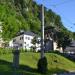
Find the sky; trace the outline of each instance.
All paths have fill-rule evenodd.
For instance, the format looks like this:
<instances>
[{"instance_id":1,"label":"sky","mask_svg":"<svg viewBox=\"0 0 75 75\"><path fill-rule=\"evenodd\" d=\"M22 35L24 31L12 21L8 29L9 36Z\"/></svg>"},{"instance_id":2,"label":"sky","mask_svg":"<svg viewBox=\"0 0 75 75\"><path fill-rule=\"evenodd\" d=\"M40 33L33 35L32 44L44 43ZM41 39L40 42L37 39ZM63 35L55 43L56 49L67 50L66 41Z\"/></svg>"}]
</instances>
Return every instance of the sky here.
<instances>
[{"instance_id":1,"label":"sky","mask_svg":"<svg viewBox=\"0 0 75 75\"><path fill-rule=\"evenodd\" d=\"M64 26L69 30L73 32L75 32L75 0L34 0L38 3L36 4L42 4L49 9L53 9L51 10L53 11L57 14L61 16L61 20Z\"/></svg>"}]
</instances>

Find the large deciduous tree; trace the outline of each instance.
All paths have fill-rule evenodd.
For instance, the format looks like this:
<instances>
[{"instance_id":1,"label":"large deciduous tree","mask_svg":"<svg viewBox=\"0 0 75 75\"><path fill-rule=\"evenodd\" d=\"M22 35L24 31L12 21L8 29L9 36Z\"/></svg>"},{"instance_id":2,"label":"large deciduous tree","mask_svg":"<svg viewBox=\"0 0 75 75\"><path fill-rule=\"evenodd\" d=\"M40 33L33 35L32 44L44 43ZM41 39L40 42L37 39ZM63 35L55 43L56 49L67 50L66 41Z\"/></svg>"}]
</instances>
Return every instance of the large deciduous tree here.
<instances>
[{"instance_id":1,"label":"large deciduous tree","mask_svg":"<svg viewBox=\"0 0 75 75\"><path fill-rule=\"evenodd\" d=\"M65 34L62 32L57 32L57 41L58 47L62 47L64 53L65 48L68 46L70 46L71 42L71 40L68 34L67 33Z\"/></svg>"}]
</instances>

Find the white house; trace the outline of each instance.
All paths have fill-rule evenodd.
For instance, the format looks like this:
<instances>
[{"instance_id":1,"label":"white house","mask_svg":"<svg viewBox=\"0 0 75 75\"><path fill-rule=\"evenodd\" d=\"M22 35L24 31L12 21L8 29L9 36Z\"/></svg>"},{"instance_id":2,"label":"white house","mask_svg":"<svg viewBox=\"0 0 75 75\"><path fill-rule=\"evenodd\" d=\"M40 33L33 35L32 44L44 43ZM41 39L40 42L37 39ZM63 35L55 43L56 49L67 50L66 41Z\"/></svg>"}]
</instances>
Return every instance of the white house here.
<instances>
[{"instance_id":1,"label":"white house","mask_svg":"<svg viewBox=\"0 0 75 75\"><path fill-rule=\"evenodd\" d=\"M23 32L19 32L21 33L19 34L9 42L9 47L13 47L17 45L15 44L18 44L18 47L21 48L29 50L33 47L34 47L33 43L32 45L32 40L36 35L32 32L26 31L28 32L21 31ZM45 37L47 41L45 43L45 51L48 51L55 50L53 51L57 50L61 52L62 52L62 48L57 48L57 43L53 41L53 39L52 38L48 36L47 38L45 34ZM36 46L36 50L34 51L38 52L36 51L41 50L41 41L40 43L36 43L35 45ZM39 37L36 39L39 41L42 39Z\"/></svg>"},{"instance_id":2,"label":"white house","mask_svg":"<svg viewBox=\"0 0 75 75\"><path fill-rule=\"evenodd\" d=\"M33 45L32 43L32 39L36 36L35 35L33 32L28 32L30 31L24 32L24 31L19 34L9 42L9 47L14 47L16 43L17 45L18 43L19 48L21 48L25 49L30 50ZM40 48L40 44L36 43L36 50L37 52Z\"/></svg>"}]
</instances>

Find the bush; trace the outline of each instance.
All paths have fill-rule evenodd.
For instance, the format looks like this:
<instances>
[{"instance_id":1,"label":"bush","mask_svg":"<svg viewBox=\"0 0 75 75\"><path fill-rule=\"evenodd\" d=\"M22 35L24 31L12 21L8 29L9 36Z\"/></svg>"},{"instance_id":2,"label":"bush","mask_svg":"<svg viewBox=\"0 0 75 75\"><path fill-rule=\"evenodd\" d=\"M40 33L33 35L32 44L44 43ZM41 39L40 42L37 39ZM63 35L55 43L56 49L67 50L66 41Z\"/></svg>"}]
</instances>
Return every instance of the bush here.
<instances>
[{"instance_id":1,"label":"bush","mask_svg":"<svg viewBox=\"0 0 75 75\"><path fill-rule=\"evenodd\" d=\"M0 54L5 54L12 53L12 50L14 49L6 48L0 48Z\"/></svg>"},{"instance_id":2,"label":"bush","mask_svg":"<svg viewBox=\"0 0 75 75\"><path fill-rule=\"evenodd\" d=\"M26 51L22 48L20 48L20 52L22 53Z\"/></svg>"},{"instance_id":3,"label":"bush","mask_svg":"<svg viewBox=\"0 0 75 75\"><path fill-rule=\"evenodd\" d=\"M59 54L61 53L57 50L56 50L53 52Z\"/></svg>"},{"instance_id":4,"label":"bush","mask_svg":"<svg viewBox=\"0 0 75 75\"><path fill-rule=\"evenodd\" d=\"M21 53L28 52L30 51L27 49L20 48L20 51Z\"/></svg>"},{"instance_id":5,"label":"bush","mask_svg":"<svg viewBox=\"0 0 75 75\"><path fill-rule=\"evenodd\" d=\"M38 70L39 72L45 74L43 73L47 73L47 61L46 57L39 59L37 66L38 66Z\"/></svg>"}]
</instances>

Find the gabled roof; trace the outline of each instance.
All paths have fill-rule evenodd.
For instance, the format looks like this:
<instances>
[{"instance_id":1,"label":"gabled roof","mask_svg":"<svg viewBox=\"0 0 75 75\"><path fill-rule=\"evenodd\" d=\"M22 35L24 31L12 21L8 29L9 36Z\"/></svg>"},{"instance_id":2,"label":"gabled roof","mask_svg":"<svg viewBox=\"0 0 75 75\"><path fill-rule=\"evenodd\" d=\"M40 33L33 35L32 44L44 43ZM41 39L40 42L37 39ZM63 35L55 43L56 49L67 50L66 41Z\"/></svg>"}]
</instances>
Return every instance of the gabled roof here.
<instances>
[{"instance_id":1,"label":"gabled roof","mask_svg":"<svg viewBox=\"0 0 75 75\"><path fill-rule=\"evenodd\" d=\"M36 34L32 32L28 31L22 31L18 32L19 33L15 36L26 35L35 36Z\"/></svg>"},{"instance_id":2,"label":"gabled roof","mask_svg":"<svg viewBox=\"0 0 75 75\"><path fill-rule=\"evenodd\" d=\"M33 36L37 35L32 32L26 31L28 32L24 32L25 35L29 35Z\"/></svg>"}]
</instances>

